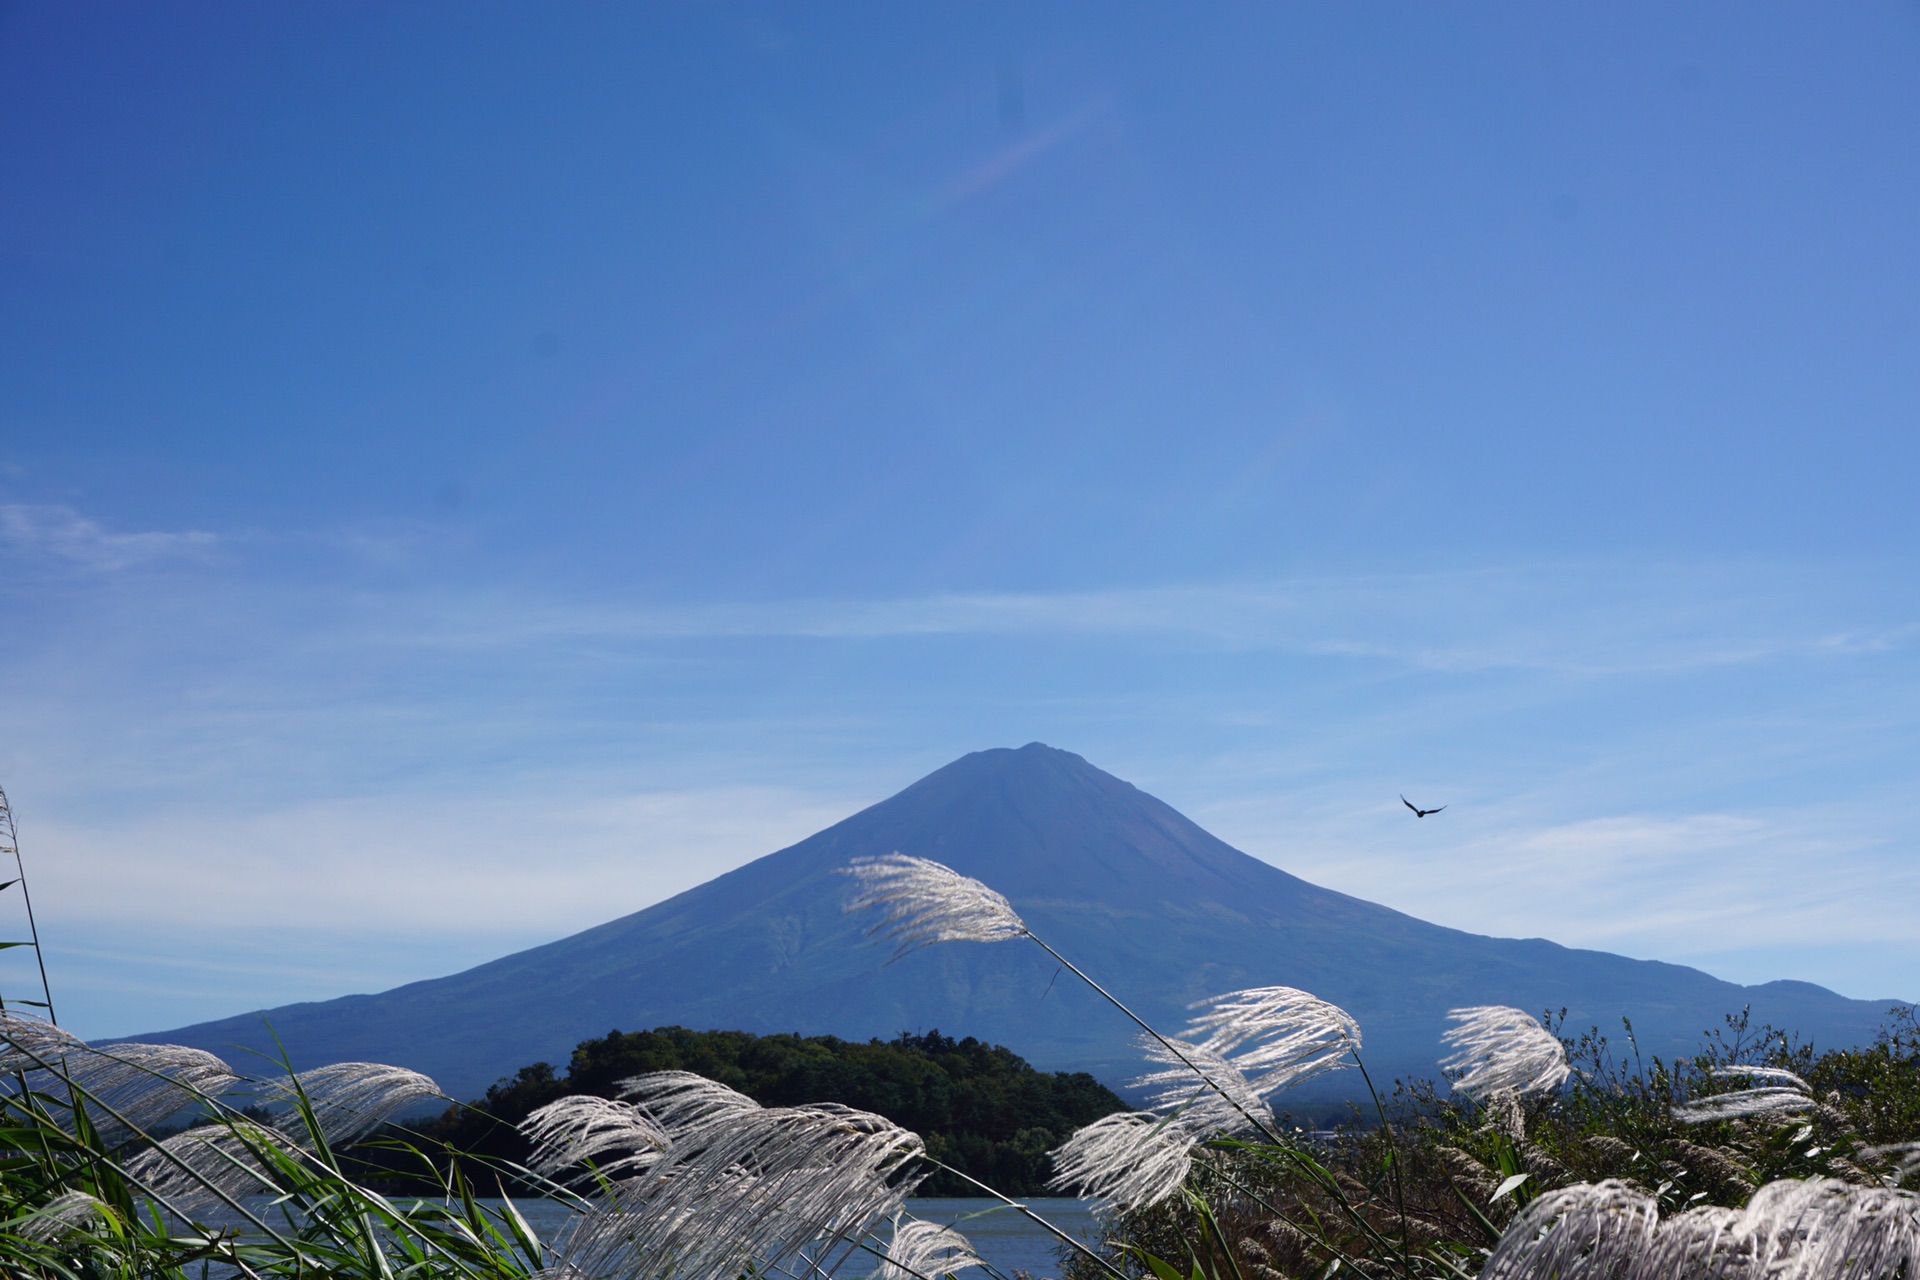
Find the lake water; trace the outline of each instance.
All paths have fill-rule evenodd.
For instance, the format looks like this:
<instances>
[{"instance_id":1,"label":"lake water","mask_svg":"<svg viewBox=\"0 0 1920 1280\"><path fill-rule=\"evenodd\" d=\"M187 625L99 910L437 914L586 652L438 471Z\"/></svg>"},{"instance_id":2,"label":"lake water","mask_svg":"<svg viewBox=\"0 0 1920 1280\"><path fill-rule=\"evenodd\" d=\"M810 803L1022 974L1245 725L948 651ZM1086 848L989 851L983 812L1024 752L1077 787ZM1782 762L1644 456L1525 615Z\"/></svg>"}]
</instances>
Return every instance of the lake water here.
<instances>
[{"instance_id":1,"label":"lake water","mask_svg":"<svg viewBox=\"0 0 1920 1280\"><path fill-rule=\"evenodd\" d=\"M915 1217L953 1227L967 1237L981 1258L1006 1277L1020 1270L1037 1278L1058 1276L1061 1241L1023 1215L991 1199L953 1198L919 1198L908 1201L908 1211ZM1021 1202L1071 1237L1090 1244L1097 1244L1100 1229L1090 1206L1086 1201L1062 1198L1035 1198ZM515 1200L516 1207L543 1242L551 1242L561 1233L571 1213L565 1206L546 1200ZM840 1269L847 1277L866 1276L874 1270L878 1260L861 1252ZM208 1225L229 1225L215 1215ZM499 1207L500 1201L482 1201L490 1207ZM268 1202L262 1199L257 1207L264 1211ZM966 1272L962 1276L978 1276L980 1272Z\"/></svg>"},{"instance_id":2,"label":"lake water","mask_svg":"<svg viewBox=\"0 0 1920 1280\"><path fill-rule=\"evenodd\" d=\"M1022 1270L1036 1277L1057 1276L1061 1245L1057 1238L1021 1215L990 1199L924 1199L909 1201L910 1211L920 1218L955 1227L968 1238L981 1258L1007 1276ZM1099 1224L1088 1202L1076 1199L1036 1198L1021 1202L1072 1237L1097 1248L1100 1237Z\"/></svg>"}]
</instances>

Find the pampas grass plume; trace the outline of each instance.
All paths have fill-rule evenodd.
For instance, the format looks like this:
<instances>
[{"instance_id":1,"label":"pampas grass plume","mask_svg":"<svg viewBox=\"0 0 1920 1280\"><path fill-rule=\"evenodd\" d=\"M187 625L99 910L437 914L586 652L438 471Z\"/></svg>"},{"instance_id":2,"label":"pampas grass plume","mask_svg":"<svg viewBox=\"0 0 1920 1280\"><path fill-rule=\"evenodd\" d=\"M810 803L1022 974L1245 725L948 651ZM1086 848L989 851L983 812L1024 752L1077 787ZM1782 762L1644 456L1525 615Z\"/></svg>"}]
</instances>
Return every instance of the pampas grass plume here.
<instances>
[{"instance_id":1,"label":"pampas grass plume","mask_svg":"<svg viewBox=\"0 0 1920 1280\"><path fill-rule=\"evenodd\" d=\"M969 1268L979 1268L985 1265L966 1238L952 1228L920 1220L903 1220L896 1216L890 1242L880 1265L872 1274L874 1280L932 1280Z\"/></svg>"},{"instance_id":2,"label":"pampas grass plume","mask_svg":"<svg viewBox=\"0 0 1920 1280\"><path fill-rule=\"evenodd\" d=\"M861 887L845 906L848 912L877 908L883 917L869 931L870 935L897 943L894 961L922 947L952 941L996 942L1028 936L1028 928L1004 897L981 882L930 859L895 853L881 857L857 859L840 872L854 877Z\"/></svg>"},{"instance_id":3,"label":"pampas grass plume","mask_svg":"<svg viewBox=\"0 0 1920 1280\"><path fill-rule=\"evenodd\" d=\"M1520 1009L1503 1006L1476 1006L1450 1010L1448 1019L1458 1024L1443 1034L1443 1040L1455 1051L1440 1063L1446 1069L1463 1073L1452 1083L1454 1091L1478 1100L1509 1090L1520 1096L1555 1091L1571 1074L1564 1045L1534 1018Z\"/></svg>"},{"instance_id":4,"label":"pampas grass plume","mask_svg":"<svg viewBox=\"0 0 1920 1280\"><path fill-rule=\"evenodd\" d=\"M1049 1184L1053 1189L1097 1200L1106 1210L1139 1211L1177 1194L1190 1173L1197 1142L1195 1134L1177 1121L1153 1114L1140 1112L1112 1114L1081 1128L1052 1153L1056 1174Z\"/></svg>"}]
</instances>

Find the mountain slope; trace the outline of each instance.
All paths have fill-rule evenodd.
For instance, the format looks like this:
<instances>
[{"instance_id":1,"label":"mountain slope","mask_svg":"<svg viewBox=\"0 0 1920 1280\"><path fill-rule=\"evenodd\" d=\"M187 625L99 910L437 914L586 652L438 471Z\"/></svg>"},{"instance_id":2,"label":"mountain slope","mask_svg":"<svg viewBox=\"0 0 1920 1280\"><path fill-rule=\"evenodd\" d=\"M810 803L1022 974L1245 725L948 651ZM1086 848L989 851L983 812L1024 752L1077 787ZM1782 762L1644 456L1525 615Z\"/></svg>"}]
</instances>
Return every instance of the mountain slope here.
<instances>
[{"instance_id":1,"label":"mountain slope","mask_svg":"<svg viewBox=\"0 0 1920 1280\"><path fill-rule=\"evenodd\" d=\"M1451 930L1308 883L1233 849L1158 800L1065 751L1036 745L973 753L824 831L648 909L461 973L373 994L300 1004L143 1037L221 1050L266 1042L268 1021L299 1067L337 1060L389 1061L426 1071L462 1098L532 1060L561 1061L580 1039L660 1025L882 1037L929 1027L1006 1044L1043 1069L1086 1069L1113 1083L1134 1070L1129 1025L1029 942L928 948L894 964L861 933L869 921L842 913L850 882L833 873L855 857L900 851L938 859L1003 891L1034 930L1163 1028L1178 1027L1191 1000L1236 987L1282 983L1340 1003L1360 1018L1376 1078L1433 1070L1446 1008L1481 1002L1568 1010L1570 1025L1614 1028L1631 1015L1644 1049L1670 1055L1740 1008L1831 1045L1869 1039L1891 1002L1852 1001L1807 983L1739 987L1686 967Z\"/></svg>"}]
</instances>

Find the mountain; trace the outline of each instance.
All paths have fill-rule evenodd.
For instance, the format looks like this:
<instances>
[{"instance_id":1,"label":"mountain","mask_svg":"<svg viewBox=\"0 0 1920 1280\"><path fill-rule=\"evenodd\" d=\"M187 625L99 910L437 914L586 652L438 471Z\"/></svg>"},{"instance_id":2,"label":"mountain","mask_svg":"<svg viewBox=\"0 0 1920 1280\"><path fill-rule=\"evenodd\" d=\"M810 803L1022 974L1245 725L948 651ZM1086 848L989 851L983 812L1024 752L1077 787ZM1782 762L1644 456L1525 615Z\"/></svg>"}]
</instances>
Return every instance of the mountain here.
<instances>
[{"instance_id":1,"label":"mountain","mask_svg":"<svg viewBox=\"0 0 1920 1280\"><path fill-rule=\"evenodd\" d=\"M1360 1019L1374 1079L1434 1072L1447 1008L1486 1002L1567 1011L1570 1027L1615 1030L1630 1015L1645 1052L1682 1053L1739 1009L1830 1046L1869 1040L1893 1001L1854 1001L1805 982L1732 985L1693 968L1449 929L1306 882L1232 848L1157 799L1068 753L1037 744L973 753L816 835L651 907L569 937L455 974L378 993L282 1007L141 1037L228 1052L235 1046L269 1047L268 1023L299 1067L344 1060L388 1061L428 1072L456 1097L475 1097L494 1081L535 1060L562 1062L576 1042L609 1032L661 1026L891 1038L904 1030L936 1029L1005 1044L1045 1070L1084 1069L1117 1084L1137 1067L1128 1023L1030 942L947 944L893 962L862 933L872 921L842 912L852 882L833 873L856 857L899 851L937 859L1002 891L1039 935L1165 1031L1179 1027L1191 1000L1239 987L1278 984L1300 987L1342 1005Z\"/></svg>"}]
</instances>

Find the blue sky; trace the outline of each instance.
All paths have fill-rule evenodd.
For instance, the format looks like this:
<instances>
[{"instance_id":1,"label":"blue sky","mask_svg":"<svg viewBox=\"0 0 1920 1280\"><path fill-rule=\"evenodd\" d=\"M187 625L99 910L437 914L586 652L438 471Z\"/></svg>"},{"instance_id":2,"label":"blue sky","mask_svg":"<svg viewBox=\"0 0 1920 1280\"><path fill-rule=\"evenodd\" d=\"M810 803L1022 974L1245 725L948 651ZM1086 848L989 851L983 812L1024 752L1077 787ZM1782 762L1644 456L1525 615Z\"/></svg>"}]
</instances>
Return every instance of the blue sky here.
<instances>
[{"instance_id":1,"label":"blue sky","mask_svg":"<svg viewBox=\"0 0 1920 1280\"><path fill-rule=\"evenodd\" d=\"M436 975L642 907L870 804L966 750L1043 739L1147 787L1239 846L1301 875L1451 925L1690 962L1742 982L1799 976L1860 997L1920 997L1920 872L1907 822L1920 746L1916 341L1920 339L1920 11L1912 7L1099 5L8 6L0 14L0 777L17 809L63 1018L84 1034L126 1033ZM1415 824L1397 794L1449 810Z\"/></svg>"}]
</instances>

